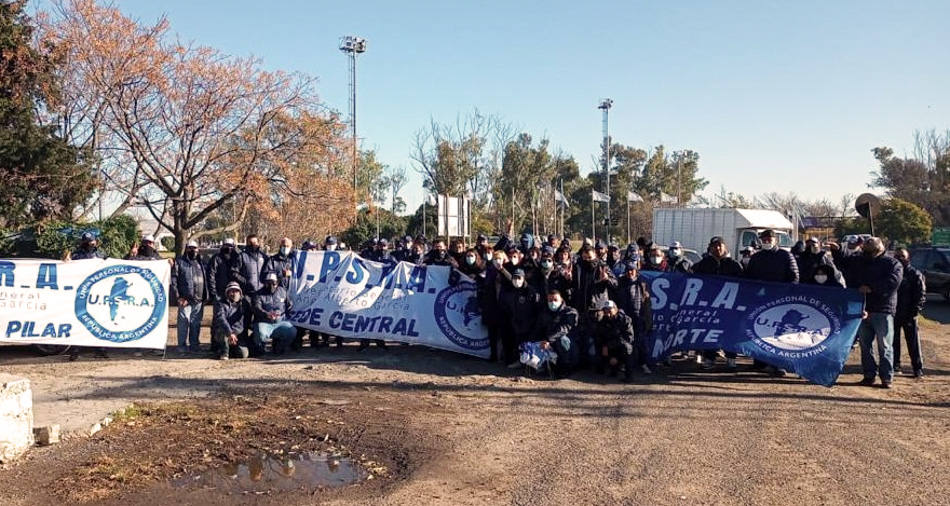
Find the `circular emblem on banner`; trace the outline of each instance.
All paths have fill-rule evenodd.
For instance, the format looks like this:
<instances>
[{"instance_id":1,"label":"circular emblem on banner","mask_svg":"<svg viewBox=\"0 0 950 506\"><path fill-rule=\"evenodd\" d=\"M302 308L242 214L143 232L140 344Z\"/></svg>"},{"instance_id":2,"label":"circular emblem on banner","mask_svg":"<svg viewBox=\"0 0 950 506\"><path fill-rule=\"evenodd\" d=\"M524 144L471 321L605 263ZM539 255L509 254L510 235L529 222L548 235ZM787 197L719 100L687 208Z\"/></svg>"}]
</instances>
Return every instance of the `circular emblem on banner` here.
<instances>
[{"instance_id":1,"label":"circular emblem on banner","mask_svg":"<svg viewBox=\"0 0 950 506\"><path fill-rule=\"evenodd\" d=\"M477 298L477 292L474 283L468 282L461 282L453 286L448 287L439 292L435 300L434 311L435 322L444 335L451 341L462 348L473 350L482 350L489 346L488 337L480 338L486 334L481 321L481 311Z\"/></svg>"},{"instance_id":2,"label":"circular emblem on banner","mask_svg":"<svg viewBox=\"0 0 950 506\"><path fill-rule=\"evenodd\" d=\"M831 335L838 332L840 327L839 319L829 307L818 300L796 301L792 302L782 299L761 306L750 313L746 320L746 334L752 341L761 346L765 344L785 351L803 351L817 347Z\"/></svg>"},{"instance_id":3,"label":"circular emblem on banner","mask_svg":"<svg viewBox=\"0 0 950 506\"><path fill-rule=\"evenodd\" d=\"M102 340L118 343L122 343L139 339L156 329L163 319L167 304L167 298L163 284L151 270L133 265L114 265L99 270L85 279L78 287L75 302L75 316L93 336Z\"/></svg>"}]
</instances>

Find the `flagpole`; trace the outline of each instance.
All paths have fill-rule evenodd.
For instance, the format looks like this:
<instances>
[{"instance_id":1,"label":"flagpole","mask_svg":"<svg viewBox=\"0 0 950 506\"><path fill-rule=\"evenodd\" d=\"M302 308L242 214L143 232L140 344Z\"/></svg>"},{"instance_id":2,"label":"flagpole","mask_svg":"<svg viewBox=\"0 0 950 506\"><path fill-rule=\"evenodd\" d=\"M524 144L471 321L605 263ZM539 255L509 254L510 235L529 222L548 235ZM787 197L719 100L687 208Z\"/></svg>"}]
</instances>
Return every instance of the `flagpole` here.
<instances>
[{"instance_id":1,"label":"flagpole","mask_svg":"<svg viewBox=\"0 0 950 506\"><path fill-rule=\"evenodd\" d=\"M630 196L628 191L627 201L626 208L627 214L626 220L627 230L627 244L631 243L630 238L631 240L630 231Z\"/></svg>"},{"instance_id":2,"label":"flagpole","mask_svg":"<svg viewBox=\"0 0 950 506\"><path fill-rule=\"evenodd\" d=\"M560 234L563 240L565 238L564 227L564 214L565 210L563 207L561 210ZM563 183L563 179L560 179L560 192L562 197L565 201L564 203L566 209L566 197L564 194Z\"/></svg>"},{"instance_id":3,"label":"flagpole","mask_svg":"<svg viewBox=\"0 0 950 506\"><path fill-rule=\"evenodd\" d=\"M595 206L593 189L592 188L591 201L592 228L591 230L592 234L591 239L596 240L595 216L594 211Z\"/></svg>"}]
</instances>

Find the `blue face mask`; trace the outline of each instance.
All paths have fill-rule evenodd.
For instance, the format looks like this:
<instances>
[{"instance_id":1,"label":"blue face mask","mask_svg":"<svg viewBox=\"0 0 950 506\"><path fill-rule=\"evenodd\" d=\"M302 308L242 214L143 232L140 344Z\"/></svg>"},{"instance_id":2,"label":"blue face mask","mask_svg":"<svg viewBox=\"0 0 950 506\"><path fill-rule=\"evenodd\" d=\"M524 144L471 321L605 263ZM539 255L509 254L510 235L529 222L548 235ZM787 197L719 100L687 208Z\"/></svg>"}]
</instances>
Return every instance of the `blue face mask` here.
<instances>
[{"instance_id":1,"label":"blue face mask","mask_svg":"<svg viewBox=\"0 0 950 506\"><path fill-rule=\"evenodd\" d=\"M551 311L558 311L561 307L562 303L560 302L548 301L548 306Z\"/></svg>"}]
</instances>

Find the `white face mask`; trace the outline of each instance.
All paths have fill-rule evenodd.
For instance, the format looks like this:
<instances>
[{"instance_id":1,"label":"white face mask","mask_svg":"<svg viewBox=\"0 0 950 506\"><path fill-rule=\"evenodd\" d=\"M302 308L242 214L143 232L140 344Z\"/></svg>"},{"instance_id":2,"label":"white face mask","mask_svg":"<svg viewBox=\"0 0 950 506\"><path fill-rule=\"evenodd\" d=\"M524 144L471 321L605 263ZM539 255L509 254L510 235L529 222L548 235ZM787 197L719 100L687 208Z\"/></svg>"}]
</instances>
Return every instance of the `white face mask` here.
<instances>
[{"instance_id":1,"label":"white face mask","mask_svg":"<svg viewBox=\"0 0 950 506\"><path fill-rule=\"evenodd\" d=\"M524 279L518 278L512 280L513 286L516 288L520 288L524 286Z\"/></svg>"},{"instance_id":2,"label":"white face mask","mask_svg":"<svg viewBox=\"0 0 950 506\"><path fill-rule=\"evenodd\" d=\"M515 266L519 265L521 259L518 257L512 257L511 260L511 264Z\"/></svg>"},{"instance_id":3,"label":"white face mask","mask_svg":"<svg viewBox=\"0 0 950 506\"><path fill-rule=\"evenodd\" d=\"M681 250L677 248L669 249L669 253L670 257L674 258L678 258L681 254Z\"/></svg>"},{"instance_id":4,"label":"white face mask","mask_svg":"<svg viewBox=\"0 0 950 506\"><path fill-rule=\"evenodd\" d=\"M326 250L329 251L334 251L337 249L337 245L335 244L330 244L326 245Z\"/></svg>"},{"instance_id":5,"label":"white face mask","mask_svg":"<svg viewBox=\"0 0 950 506\"><path fill-rule=\"evenodd\" d=\"M657 265L661 264L663 260L663 257L661 256L654 256L653 258L652 256L653 263Z\"/></svg>"},{"instance_id":6,"label":"white face mask","mask_svg":"<svg viewBox=\"0 0 950 506\"><path fill-rule=\"evenodd\" d=\"M551 311L558 311L561 307L562 303L559 301L548 301L548 306Z\"/></svg>"},{"instance_id":7,"label":"white face mask","mask_svg":"<svg viewBox=\"0 0 950 506\"><path fill-rule=\"evenodd\" d=\"M828 276L824 274L817 274L814 276L814 280L819 284L823 284L828 280Z\"/></svg>"},{"instance_id":8,"label":"white face mask","mask_svg":"<svg viewBox=\"0 0 950 506\"><path fill-rule=\"evenodd\" d=\"M474 265L476 261L476 258L473 256L466 256L465 259L466 264L470 265Z\"/></svg>"},{"instance_id":9,"label":"white face mask","mask_svg":"<svg viewBox=\"0 0 950 506\"><path fill-rule=\"evenodd\" d=\"M281 248L280 246L280 254L284 256L286 256L290 254L291 248L286 246L282 246Z\"/></svg>"},{"instance_id":10,"label":"white face mask","mask_svg":"<svg viewBox=\"0 0 950 506\"><path fill-rule=\"evenodd\" d=\"M771 242L763 242L762 245L762 249L768 251L772 250L775 248L775 244Z\"/></svg>"}]
</instances>

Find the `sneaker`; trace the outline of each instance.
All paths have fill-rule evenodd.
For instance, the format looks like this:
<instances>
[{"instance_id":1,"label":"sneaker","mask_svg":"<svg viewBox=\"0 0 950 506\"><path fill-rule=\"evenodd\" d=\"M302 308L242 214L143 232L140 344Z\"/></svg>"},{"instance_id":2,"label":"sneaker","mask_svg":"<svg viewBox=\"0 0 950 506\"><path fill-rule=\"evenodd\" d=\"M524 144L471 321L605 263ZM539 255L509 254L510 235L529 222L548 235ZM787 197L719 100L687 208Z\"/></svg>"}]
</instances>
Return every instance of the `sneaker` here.
<instances>
[{"instance_id":1,"label":"sneaker","mask_svg":"<svg viewBox=\"0 0 950 506\"><path fill-rule=\"evenodd\" d=\"M703 359L701 362L701 369L706 370L712 369L715 363L716 362L712 359Z\"/></svg>"},{"instance_id":2,"label":"sneaker","mask_svg":"<svg viewBox=\"0 0 950 506\"><path fill-rule=\"evenodd\" d=\"M242 346L238 347L239 352L242 359L247 359L249 356L249 349L246 347Z\"/></svg>"},{"instance_id":3,"label":"sneaker","mask_svg":"<svg viewBox=\"0 0 950 506\"><path fill-rule=\"evenodd\" d=\"M639 367L644 375L648 375L652 374L652 370L650 368L647 364L643 364Z\"/></svg>"},{"instance_id":4,"label":"sneaker","mask_svg":"<svg viewBox=\"0 0 950 506\"><path fill-rule=\"evenodd\" d=\"M881 388L886 389L891 389L892 387L892 382L890 381L882 381Z\"/></svg>"},{"instance_id":5,"label":"sneaker","mask_svg":"<svg viewBox=\"0 0 950 506\"><path fill-rule=\"evenodd\" d=\"M904 373L903 372L900 365L895 365L893 368L893 374L896 375L901 375Z\"/></svg>"},{"instance_id":6,"label":"sneaker","mask_svg":"<svg viewBox=\"0 0 950 506\"><path fill-rule=\"evenodd\" d=\"M700 365L702 365L703 364L705 359L703 357L701 353L697 353L695 357L696 363Z\"/></svg>"},{"instance_id":7,"label":"sneaker","mask_svg":"<svg viewBox=\"0 0 950 506\"><path fill-rule=\"evenodd\" d=\"M726 365L728 369L736 369L737 367L736 359L734 358L727 358L726 361Z\"/></svg>"},{"instance_id":8,"label":"sneaker","mask_svg":"<svg viewBox=\"0 0 950 506\"><path fill-rule=\"evenodd\" d=\"M363 340L361 340L357 351L361 352L365 350L369 347L369 341Z\"/></svg>"},{"instance_id":9,"label":"sneaker","mask_svg":"<svg viewBox=\"0 0 950 506\"><path fill-rule=\"evenodd\" d=\"M922 369L915 369L913 372L912 377L918 379L923 377L923 373Z\"/></svg>"},{"instance_id":10,"label":"sneaker","mask_svg":"<svg viewBox=\"0 0 950 506\"><path fill-rule=\"evenodd\" d=\"M865 378L860 381L857 384L861 386L872 386L876 383L874 378Z\"/></svg>"},{"instance_id":11,"label":"sneaker","mask_svg":"<svg viewBox=\"0 0 950 506\"><path fill-rule=\"evenodd\" d=\"M222 354L217 357L218 359L224 361L229 360L229 356L226 354Z\"/></svg>"},{"instance_id":12,"label":"sneaker","mask_svg":"<svg viewBox=\"0 0 950 506\"><path fill-rule=\"evenodd\" d=\"M179 355L183 355L187 353L187 348L183 346L178 346L176 347L176 351Z\"/></svg>"},{"instance_id":13,"label":"sneaker","mask_svg":"<svg viewBox=\"0 0 950 506\"><path fill-rule=\"evenodd\" d=\"M507 365L507 369L517 369L523 365L520 362L516 361L517 362L512 362Z\"/></svg>"}]
</instances>

